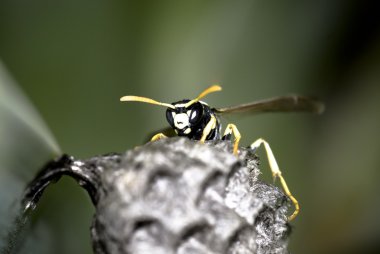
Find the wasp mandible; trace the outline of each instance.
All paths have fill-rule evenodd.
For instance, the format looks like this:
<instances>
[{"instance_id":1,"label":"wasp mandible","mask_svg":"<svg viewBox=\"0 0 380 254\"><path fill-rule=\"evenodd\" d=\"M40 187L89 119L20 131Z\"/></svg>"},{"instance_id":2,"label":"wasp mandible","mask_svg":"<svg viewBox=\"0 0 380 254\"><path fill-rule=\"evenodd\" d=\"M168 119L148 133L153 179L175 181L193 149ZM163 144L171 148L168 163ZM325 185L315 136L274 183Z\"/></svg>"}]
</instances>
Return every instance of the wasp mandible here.
<instances>
[{"instance_id":1,"label":"wasp mandible","mask_svg":"<svg viewBox=\"0 0 380 254\"><path fill-rule=\"evenodd\" d=\"M207 140L227 140L234 136L234 140L233 153L237 156L239 143L241 135L235 124L231 123L227 125L223 135L221 135L221 124L218 116L224 114L242 112L256 113L263 112L297 112L302 111L316 113L322 113L324 109L324 103L309 97L295 95L289 96L282 96L225 108L212 108L206 103L200 100L207 95L214 92L223 90L219 85L212 85L206 89L194 99L184 99L170 104L156 101L149 98L137 96L123 96L119 101L135 101L158 105L167 107L166 114L167 121L178 136L184 136L194 140L198 140L203 143ZM255 150L263 144L266 151L272 175L274 179L279 178L284 191L294 204L295 209L292 215L287 219L290 221L296 217L300 209L299 204L295 197L292 195L280 170L273 153L268 143L264 139L260 138L250 145L251 149ZM151 142L166 137L163 133L158 133L152 137Z\"/></svg>"}]
</instances>

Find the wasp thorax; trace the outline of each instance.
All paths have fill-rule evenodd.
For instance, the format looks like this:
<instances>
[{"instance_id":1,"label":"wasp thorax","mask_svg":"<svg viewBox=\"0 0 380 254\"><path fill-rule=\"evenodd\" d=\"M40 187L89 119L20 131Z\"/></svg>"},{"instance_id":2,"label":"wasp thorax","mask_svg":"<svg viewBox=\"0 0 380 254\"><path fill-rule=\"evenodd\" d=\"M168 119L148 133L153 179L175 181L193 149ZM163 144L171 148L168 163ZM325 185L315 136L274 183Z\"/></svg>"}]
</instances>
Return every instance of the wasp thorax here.
<instances>
[{"instance_id":1,"label":"wasp thorax","mask_svg":"<svg viewBox=\"0 0 380 254\"><path fill-rule=\"evenodd\" d=\"M203 105L199 102L195 102L188 106L185 104L191 100L183 100L178 102L172 103L176 108L168 108L166 112L166 116L169 123L175 130L179 135L186 135L191 133L193 129L199 122L202 117L203 113Z\"/></svg>"}]
</instances>

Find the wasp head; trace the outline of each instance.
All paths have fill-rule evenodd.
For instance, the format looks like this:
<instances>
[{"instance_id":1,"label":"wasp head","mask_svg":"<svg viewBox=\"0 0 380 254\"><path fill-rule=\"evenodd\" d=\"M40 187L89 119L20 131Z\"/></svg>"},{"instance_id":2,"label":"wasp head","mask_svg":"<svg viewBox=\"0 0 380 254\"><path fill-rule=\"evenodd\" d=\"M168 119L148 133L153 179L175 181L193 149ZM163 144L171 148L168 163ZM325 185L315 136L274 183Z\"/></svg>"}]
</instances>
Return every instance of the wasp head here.
<instances>
[{"instance_id":1,"label":"wasp head","mask_svg":"<svg viewBox=\"0 0 380 254\"><path fill-rule=\"evenodd\" d=\"M204 114L204 107L202 103L198 101L194 102L189 105L190 100L184 100L173 103L174 108L167 108L166 113L166 117L168 122L178 135L182 136L190 134L195 126L201 121Z\"/></svg>"}]
</instances>

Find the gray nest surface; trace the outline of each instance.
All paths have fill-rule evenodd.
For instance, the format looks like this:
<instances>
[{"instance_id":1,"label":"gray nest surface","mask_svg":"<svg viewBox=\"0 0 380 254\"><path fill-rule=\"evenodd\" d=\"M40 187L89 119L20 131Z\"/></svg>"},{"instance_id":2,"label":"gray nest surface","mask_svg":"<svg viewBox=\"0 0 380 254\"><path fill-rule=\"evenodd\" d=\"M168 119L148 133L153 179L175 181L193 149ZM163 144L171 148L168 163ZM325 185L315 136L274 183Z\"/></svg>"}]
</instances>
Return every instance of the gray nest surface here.
<instances>
[{"instance_id":1,"label":"gray nest surface","mask_svg":"<svg viewBox=\"0 0 380 254\"><path fill-rule=\"evenodd\" d=\"M164 139L141 146L121 154L114 154L96 157L84 161L68 158L55 173L52 167L44 169L31 184L27 192L27 200L38 200L44 189L52 179L64 174L73 176L89 193L96 208L91 230L94 252L98 254L140 254L144 253L167 254L181 253L202 254L237 253L241 254L266 253L288 253L287 244L290 228L287 222L287 213L290 201L278 187L259 181L258 159L251 150L241 148L238 158L232 154L232 144L228 141L213 141L205 144L179 137Z\"/></svg>"}]
</instances>

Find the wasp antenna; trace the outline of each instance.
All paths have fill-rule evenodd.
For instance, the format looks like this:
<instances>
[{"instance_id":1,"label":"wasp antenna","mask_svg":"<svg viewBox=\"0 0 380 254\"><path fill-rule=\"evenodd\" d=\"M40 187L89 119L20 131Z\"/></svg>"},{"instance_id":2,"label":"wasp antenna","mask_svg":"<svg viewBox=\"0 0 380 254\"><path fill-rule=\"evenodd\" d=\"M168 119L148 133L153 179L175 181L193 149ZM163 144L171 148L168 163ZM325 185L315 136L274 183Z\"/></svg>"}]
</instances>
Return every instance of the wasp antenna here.
<instances>
[{"instance_id":1,"label":"wasp antenna","mask_svg":"<svg viewBox=\"0 0 380 254\"><path fill-rule=\"evenodd\" d=\"M214 92L221 91L222 89L222 87L218 85L212 85L206 89L201 93L194 99L188 102L185 106L186 107L187 107L198 101L207 95Z\"/></svg>"},{"instance_id":2,"label":"wasp antenna","mask_svg":"<svg viewBox=\"0 0 380 254\"><path fill-rule=\"evenodd\" d=\"M209 94L214 92L221 91L222 89L222 87L218 85L213 85L211 86L206 89L200 94L198 96L195 100L197 100L197 101Z\"/></svg>"},{"instance_id":3,"label":"wasp antenna","mask_svg":"<svg viewBox=\"0 0 380 254\"><path fill-rule=\"evenodd\" d=\"M174 109L176 108L173 105L166 103L159 102L149 98L137 96L124 96L120 98L120 101L135 101L147 103L157 105L168 107Z\"/></svg>"}]
</instances>

